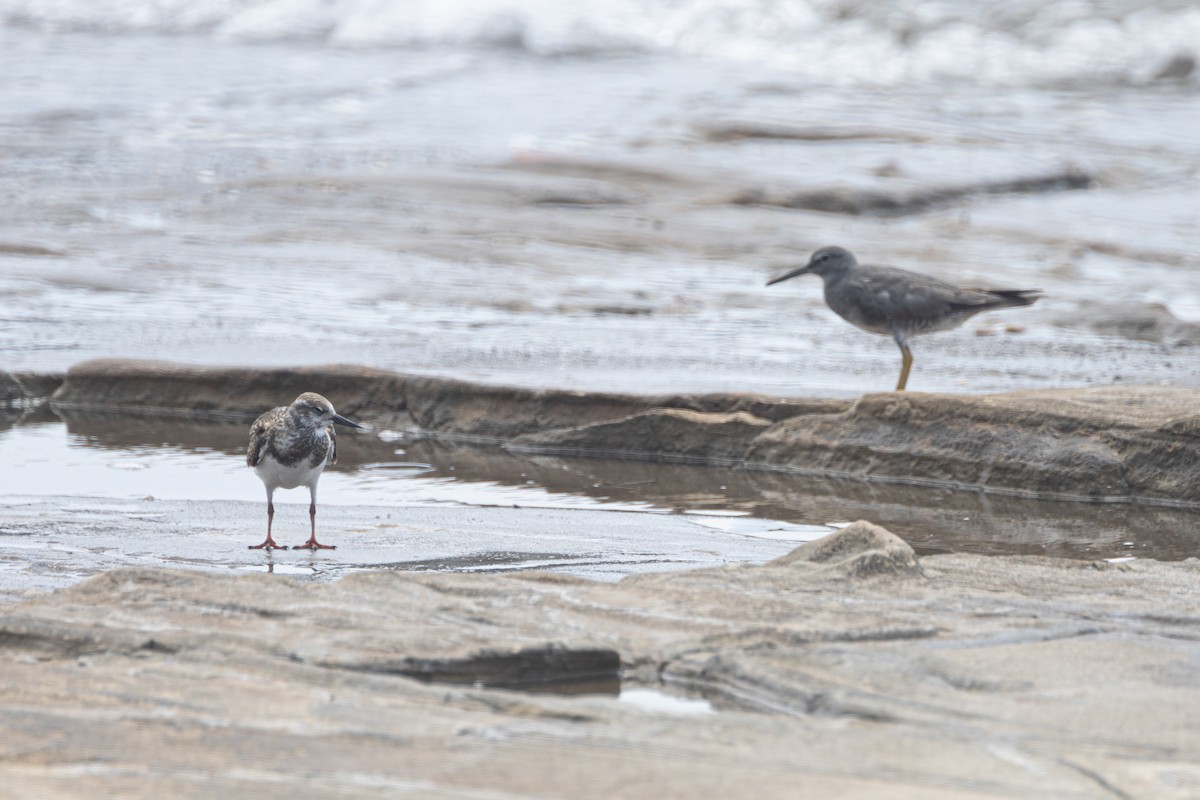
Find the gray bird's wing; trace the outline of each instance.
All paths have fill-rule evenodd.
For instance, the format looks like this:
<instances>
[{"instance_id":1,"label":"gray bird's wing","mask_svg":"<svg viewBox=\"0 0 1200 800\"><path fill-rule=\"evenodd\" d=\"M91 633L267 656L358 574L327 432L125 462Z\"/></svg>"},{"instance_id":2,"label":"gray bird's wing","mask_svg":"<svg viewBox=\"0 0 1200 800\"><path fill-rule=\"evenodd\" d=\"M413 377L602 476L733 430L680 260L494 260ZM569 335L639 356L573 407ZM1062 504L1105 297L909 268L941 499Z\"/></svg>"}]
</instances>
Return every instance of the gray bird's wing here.
<instances>
[{"instance_id":1,"label":"gray bird's wing","mask_svg":"<svg viewBox=\"0 0 1200 800\"><path fill-rule=\"evenodd\" d=\"M268 447L272 430L276 427L286 414L288 407L278 407L261 415L251 426L246 461L248 467L256 467L260 462Z\"/></svg>"},{"instance_id":2,"label":"gray bird's wing","mask_svg":"<svg viewBox=\"0 0 1200 800\"><path fill-rule=\"evenodd\" d=\"M952 312L952 304L961 292L957 287L922 274L896 268L877 266L862 270L846 279L855 304L867 318L880 322L918 320L939 318Z\"/></svg>"}]
</instances>

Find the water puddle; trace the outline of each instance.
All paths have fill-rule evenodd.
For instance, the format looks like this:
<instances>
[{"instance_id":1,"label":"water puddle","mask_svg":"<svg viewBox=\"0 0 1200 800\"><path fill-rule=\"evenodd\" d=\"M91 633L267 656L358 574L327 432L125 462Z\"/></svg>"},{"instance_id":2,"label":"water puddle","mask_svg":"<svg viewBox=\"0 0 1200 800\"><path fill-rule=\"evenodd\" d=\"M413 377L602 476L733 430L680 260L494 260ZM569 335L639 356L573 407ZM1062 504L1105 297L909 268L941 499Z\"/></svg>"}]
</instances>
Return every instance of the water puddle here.
<instances>
[{"instance_id":1,"label":"water puddle","mask_svg":"<svg viewBox=\"0 0 1200 800\"><path fill-rule=\"evenodd\" d=\"M841 524L832 523L823 525L789 523L777 520L763 519L750 516L750 512L741 512L689 511L685 512L694 523L731 534L783 541L809 541L823 537Z\"/></svg>"},{"instance_id":2,"label":"water puddle","mask_svg":"<svg viewBox=\"0 0 1200 800\"><path fill-rule=\"evenodd\" d=\"M711 702L703 698L672 695L659 690L647 688L622 688L617 701L646 711L675 716L701 715L714 713L715 709Z\"/></svg>"},{"instance_id":3,"label":"water puddle","mask_svg":"<svg viewBox=\"0 0 1200 800\"><path fill-rule=\"evenodd\" d=\"M549 694L567 696L613 696L619 705L662 716L692 716L712 714L719 710L705 697L671 693L661 688L654 688L636 684L628 685L619 677L607 679L554 682L509 688L532 694ZM487 688L482 684L476 684L475 688Z\"/></svg>"},{"instance_id":4,"label":"water puddle","mask_svg":"<svg viewBox=\"0 0 1200 800\"><path fill-rule=\"evenodd\" d=\"M975 492L895 486L686 465L510 454L501 448L455 445L411 439L392 431L340 435L338 461L321 480L321 506L443 507L447 506L594 510L679 515L702 530L740 538L802 543L819 538L852 519L870 519L905 537L920 553L963 551L991 554L1040 554L1092 559L1148 558L1170 560L1200 555L1193 535L1200 511L1124 504L1089 504L988 496ZM64 421L45 410L0 431L0 474L10 508L39 497L72 498L58 508L74 524L124 517L163 525L166 521L145 499L263 501L262 485L244 465L247 425L145 417L73 416ZM479 551L447 559L429 558L392 565L397 569L497 570L533 568L563 560L562 554L481 541ZM305 503L302 489L277 496L284 503ZM312 570L267 563L268 571Z\"/></svg>"}]
</instances>

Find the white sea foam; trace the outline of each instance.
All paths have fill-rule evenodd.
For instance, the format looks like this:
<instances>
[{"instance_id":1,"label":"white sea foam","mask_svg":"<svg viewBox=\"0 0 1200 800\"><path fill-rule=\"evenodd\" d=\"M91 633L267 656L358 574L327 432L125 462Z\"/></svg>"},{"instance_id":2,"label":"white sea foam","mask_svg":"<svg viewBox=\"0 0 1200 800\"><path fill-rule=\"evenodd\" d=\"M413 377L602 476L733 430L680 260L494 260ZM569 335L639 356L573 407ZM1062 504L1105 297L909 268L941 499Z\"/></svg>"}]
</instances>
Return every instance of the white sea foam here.
<instances>
[{"instance_id":1,"label":"white sea foam","mask_svg":"<svg viewBox=\"0 0 1200 800\"><path fill-rule=\"evenodd\" d=\"M1177 0L1065 0L1058 2L1035 0L613 0L203 0L0 0L0 22L49 30L97 30L111 32L191 33L250 41L308 39L343 47L414 46L502 46L548 56L643 52L738 61L790 70L816 82L897 85L949 80L1004 85L1140 83L1154 78L1175 58L1177 72L1188 73L1187 59L1200 60L1200 6ZM1185 79L1200 82L1200 70L1192 69Z\"/></svg>"}]
</instances>

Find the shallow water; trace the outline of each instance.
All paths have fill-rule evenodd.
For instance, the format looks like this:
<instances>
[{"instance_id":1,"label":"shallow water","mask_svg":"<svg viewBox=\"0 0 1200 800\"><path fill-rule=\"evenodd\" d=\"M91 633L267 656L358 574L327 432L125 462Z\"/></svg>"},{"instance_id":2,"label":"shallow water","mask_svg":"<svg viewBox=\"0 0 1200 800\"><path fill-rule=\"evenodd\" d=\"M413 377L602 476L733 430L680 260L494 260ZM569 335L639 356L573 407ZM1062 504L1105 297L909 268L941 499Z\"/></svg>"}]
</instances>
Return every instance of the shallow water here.
<instances>
[{"instance_id":1,"label":"shallow water","mask_svg":"<svg viewBox=\"0 0 1200 800\"><path fill-rule=\"evenodd\" d=\"M716 710L709 700L698 697L689 697L671 694L656 689L642 688L622 688L619 694L619 701L649 712L670 716L685 716L711 714Z\"/></svg>"},{"instance_id":2,"label":"shallow water","mask_svg":"<svg viewBox=\"0 0 1200 800\"><path fill-rule=\"evenodd\" d=\"M900 364L894 343L852 329L824 307L815 278L766 288L764 281L826 243L964 283L1045 290L1039 304L975 319L959 330L917 339L910 390L978 393L1109 383L1200 385L1200 336L1194 329L1109 335L1094 302L1160 303L1180 318L1200 321L1200 257L1194 230L1200 199L1200 12L1176 0L1059 3L634 0L548 4L535 0L385 4L0 0L0 155L5 213L0 218L0 369L61 371L88 357L142 357L201 364L281 366L341 362L497 383L640 392L749 391L782 396L855 396L892 387ZM364 550L299 565L283 558L248 561L222 537L259 535L260 485L241 464L245 428L44 418L0 432L0 482L15 516L13 546L37 543L43 564L30 583L132 563L161 563L156 530L178 548L205 536L204 564L327 575L355 567L502 569L545 565L608 578L638 569L768 558L859 516L887 525L924 552L1044 553L1084 558L1196 556L1191 510L1066 504L672 465L516 457L503 451L347 436L341 463L322 480L321 501L375 536ZM1087 190L968 195L912 213L850 215L789 208L789 197L819 189L909 192L1051 174L1071 168L1092 176ZM462 511L518 507L547 514L523 539L518 521L478 546L407 528L403 547L368 521L394 509L424 509L426 522L475 536ZM671 545L642 547L633 530L590 530L564 545L558 511L690 522L653 528ZM210 528L186 529L172 514L213 520Z\"/></svg>"},{"instance_id":3,"label":"shallow water","mask_svg":"<svg viewBox=\"0 0 1200 800\"><path fill-rule=\"evenodd\" d=\"M339 436L339 463L326 470L320 485L321 526L334 523L339 505L394 509L401 518L407 509L447 507L609 511L685 517L696 547L704 547L714 536L773 543L783 552L861 517L883 525L909 541L921 553L960 551L993 554L1042 554L1087 559L1139 557L1170 560L1200 556L1193 532L1200 523L1200 511L1124 504L1091 504L990 496L974 492L819 479L777 473L631 461L516 455L497 447L450 445L371 432ZM264 503L262 485L244 463L246 425L204 424L158 418L79 416L63 421L46 416L0 431L0 463L18 464L5 489L10 503L24 503L33 498L54 498L64 519L76 524L118 513L127 519L152 519L169 528L173 521L144 500ZM411 568L479 569L536 566L546 543L541 533L531 531L528 542L508 530L491 541L486 528L474 535L475 555L397 553L397 557L412 558ZM279 493L280 516L295 528L308 499L304 489ZM620 547L599 557L620 572ZM241 526L259 533L259 510ZM128 508L94 503L98 500L132 503Z\"/></svg>"},{"instance_id":4,"label":"shallow water","mask_svg":"<svg viewBox=\"0 0 1200 800\"><path fill-rule=\"evenodd\" d=\"M911 389L980 392L1112 382L1199 384L1200 347L1097 335L1078 315L1090 300L1160 302L1182 318L1200 319L1200 271L1193 229L1200 193L1200 111L1194 74L1156 81L1153 73L1177 55L1200 16L1174 3L1130 4L1124 19L1102 3L1006 11L995 4L867 5L781 4L774 17L757 4L630 3L620 14L630 34L607 32L599 7L503 3L488 11L453 2L434 17L388 18L371 41L351 4L312 10L312 28L220 4L148 9L132 2L1 11L0 58L0 146L8 201L0 227L0 367L57 371L94 356L149 357L196 363L280 365L343 362L525 385L658 391L713 389L846 397L893 386L900 359L892 342L855 331L824 308L815 278L767 288L764 279L821 245L837 242L874 261L888 261L968 283L1043 288L1047 297L1034 308L1005 311L918 341ZM738 201L830 186L889 191L1036 175L1071 167L1094 176L1090 190L970 197L916 214L848 216ZM813 63L795 63L790 31L808 30ZM998 72L963 67L981 36ZM864 60L879 68L832 78L827 67ZM490 39L487 19L520 35ZM750 136L720 137L731 124Z\"/></svg>"}]
</instances>

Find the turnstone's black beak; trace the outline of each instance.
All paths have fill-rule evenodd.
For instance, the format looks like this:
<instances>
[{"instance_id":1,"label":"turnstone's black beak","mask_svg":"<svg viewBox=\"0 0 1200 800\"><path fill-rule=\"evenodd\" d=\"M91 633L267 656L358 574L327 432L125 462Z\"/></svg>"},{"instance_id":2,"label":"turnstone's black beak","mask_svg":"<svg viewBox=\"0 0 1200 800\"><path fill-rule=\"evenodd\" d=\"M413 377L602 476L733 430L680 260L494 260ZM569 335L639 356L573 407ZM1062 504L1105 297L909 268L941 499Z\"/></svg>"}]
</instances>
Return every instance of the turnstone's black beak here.
<instances>
[{"instance_id":1,"label":"turnstone's black beak","mask_svg":"<svg viewBox=\"0 0 1200 800\"><path fill-rule=\"evenodd\" d=\"M781 282L800 275L805 274L810 270L811 262L809 263L782 274L768 281L766 285L770 285Z\"/></svg>"},{"instance_id":2,"label":"turnstone's black beak","mask_svg":"<svg viewBox=\"0 0 1200 800\"><path fill-rule=\"evenodd\" d=\"M356 429L362 429L364 426L348 419L336 413L332 418L332 421L337 424Z\"/></svg>"}]
</instances>

